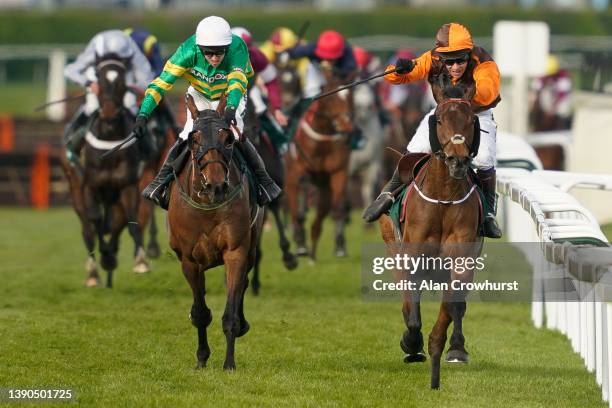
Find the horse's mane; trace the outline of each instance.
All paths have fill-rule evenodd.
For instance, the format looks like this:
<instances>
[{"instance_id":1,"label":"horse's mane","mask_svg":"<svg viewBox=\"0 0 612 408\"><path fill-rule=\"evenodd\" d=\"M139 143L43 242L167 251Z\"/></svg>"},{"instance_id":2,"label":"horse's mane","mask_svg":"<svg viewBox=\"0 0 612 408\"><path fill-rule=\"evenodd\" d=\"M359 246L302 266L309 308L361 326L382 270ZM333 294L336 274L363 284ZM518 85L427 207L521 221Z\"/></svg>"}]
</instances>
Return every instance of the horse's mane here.
<instances>
[{"instance_id":1,"label":"horse's mane","mask_svg":"<svg viewBox=\"0 0 612 408\"><path fill-rule=\"evenodd\" d=\"M464 97L465 93L465 88L463 85L459 84L457 85L450 85L445 87L443 91L443 93L446 98L453 99L461 99Z\"/></svg>"}]
</instances>

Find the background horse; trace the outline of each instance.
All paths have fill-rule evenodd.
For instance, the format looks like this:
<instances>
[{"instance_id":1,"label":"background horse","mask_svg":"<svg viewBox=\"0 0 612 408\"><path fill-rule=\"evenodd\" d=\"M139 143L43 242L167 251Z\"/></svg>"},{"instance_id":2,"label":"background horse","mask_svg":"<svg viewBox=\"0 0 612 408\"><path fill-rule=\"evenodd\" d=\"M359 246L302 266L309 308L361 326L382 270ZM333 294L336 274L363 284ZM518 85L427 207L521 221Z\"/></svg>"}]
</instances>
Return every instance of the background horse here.
<instances>
[{"instance_id":1,"label":"background horse","mask_svg":"<svg viewBox=\"0 0 612 408\"><path fill-rule=\"evenodd\" d=\"M161 118L162 112L168 116L170 107L168 105L166 100L162 100L152 117L154 125L152 129L146 137L150 138L149 143L151 150L146 158L139 183L139 188L141 192L154 178L161 167L169 149L176 139L177 135L176 129L172 129L168 128L168 123ZM148 226L148 241L146 247L146 255L150 258L158 258L160 255L160 247L157 238L157 226L154 214L155 210L155 204L149 200L140 200L138 221L143 230Z\"/></svg>"},{"instance_id":2,"label":"background horse","mask_svg":"<svg viewBox=\"0 0 612 408\"><path fill-rule=\"evenodd\" d=\"M98 97L100 109L94 114L92 122L85 139L84 154L84 172L82 178L77 170L63 159L63 167L69 180L73 204L81 223L83 236L89 255L86 268L88 273L87 286L94 286L100 284L95 257L95 245L97 237L101 257L100 264L108 272L107 287L112 287L112 274L117 265L117 254L120 235L126 224L135 244L134 271L140 273L149 272L149 267L144 256L142 231L138 221L138 207L140 199L140 191L138 185L139 175L140 152L137 144L128 144L114 155L102 160L100 156L124 140L130 132L134 118L124 109L123 99L127 89L125 79L126 69L125 62L112 55L97 61L96 71L100 91Z\"/></svg>"},{"instance_id":3,"label":"background horse","mask_svg":"<svg viewBox=\"0 0 612 408\"><path fill-rule=\"evenodd\" d=\"M243 135L251 140L261 157L270 176L282 190L285 180L285 175L284 162L280 153L276 150L267 134L262 130L259 119L256 113L252 102L248 99L246 113L244 121L245 125ZM266 214L268 210L272 213L279 236L279 245L281 249L283 263L288 270L292 270L296 268L298 263L295 255L290 250L290 243L286 236L284 224L281 218L281 206L282 194L267 205ZM257 258L253 273L251 285L254 294L258 294L260 285L259 274L259 268L262 257L261 245L258 245L257 252Z\"/></svg>"},{"instance_id":4,"label":"background horse","mask_svg":"<svg viewBox=\"0 0 612 408\"><path fill-rule=\"evenodd\" d=\"M479 215L480 205L477 193L474 189L469 167L475 142L475 132L480 133L469 102L473 96L474 88L453 87L447 86L443 93L438 89L433 89L439 104L429 123L432 128L433 154L422 168L407 193L406 213L407 217L401 232L401 242L410 244L405 250L414 256L425 256L456 259L462 257L478 257L482 248L482 238L479 233ZM450 289L444 292L437 320L429 337L428 350L431 360L431 388L438 389L440 380L440 361L447 337L447 329L452 321L454 325L446 362L467 362L468 355L465 349L462 322L466 309L465 292L457 292ZM404 292L403 312L406 329L400 343L402 350L406 353L405 362L425 362L421 324L419 292ZM382 236L388 246L397 244L393 223L385 214L380 221ZM471 282L473 278L473 268L461 272L457 269L437 271L443 273L445 283L455 280ZM434 271L419 271L420 278L429 278ZM412 173L412 165L405 169L400 162L400 173ZM398 274L400 279L410 279L408 273ZM432 203L423 197L438 201ZM402 180L409 178L402 174ZM437 140L440 146L435 146Z\"/></svg>"},{"instance_id":5,"label":"background horse","mask_svg":"<svg viewBox=\"0 0 612 408\"><path fill-rule=\"evenodd\" d=\"M350 147L347 141L348 135L353 129L351 114L351 106L348 91L342 91L314 102L302 117L286 158L286 175L285 192L291 217L293 232L297 247L296 251L298 255L305 255L309 253L306 246L304 226L305 216L304 205L300 205L300 199L304 203L306 199L301 197L303 181L308 180L318 189L318 196L316 217L311 228L312 247L310 254L312 261L316 259L317 244L321 233L322 221L332 209L332 216L336 223L335 240L335 256L346 256L344 226L346 222L345 207L345 194L348 177L348 169L350 153ZM323 88L324 92L337 88L340 83L333 78L328 78L327 85Z\"/></svg>"},{"instance_id":6,"label":"background horse","mask_svg":"<svg viewBox=\"0 0 612 408\"><path fill-rule=\"evenodd\" d=\"M226 272L227 302L222 319L223 330L226 336L227 346L224 369L235 369L234 353L235 339L247 333L250 327L243 314L243 302L248 283L248 272L255 263L257 245L261 237L263 222L263 211L255 204L255 197L251 194L246 174L240 169L234 148L235 138L220 115L225 104L219 103L218 111L207 110L198 111L192 97L187 94L187 105L194 121L194 127L188 138L189 148L187 163L171 186L168 220L170 244L180 261L183 273L190 285L193 293L193 302L190 317L198 332L197 367L204 367L211 353L207 339L207 328L212 320L212 314L205 301L205 270L224 264Z\"/></svg>"}]
</instances>

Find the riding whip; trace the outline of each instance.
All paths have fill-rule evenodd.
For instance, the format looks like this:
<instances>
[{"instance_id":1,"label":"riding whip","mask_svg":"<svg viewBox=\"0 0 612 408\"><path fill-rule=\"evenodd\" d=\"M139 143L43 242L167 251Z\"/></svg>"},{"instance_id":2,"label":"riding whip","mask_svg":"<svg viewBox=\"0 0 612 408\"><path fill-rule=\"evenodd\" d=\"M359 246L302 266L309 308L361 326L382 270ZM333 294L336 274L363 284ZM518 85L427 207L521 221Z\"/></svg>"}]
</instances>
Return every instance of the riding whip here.
<instances>
[{"instance_id":1,"label":"riding whip","mask_svg":"<svg viewBox=\"0 0 612 408\"><path fill-rule=\"evenodd\" d=\"M119 150L125 145L130 142L137 137L135 132L131 132L125 140L118 145L114 147L100 156L102 160L103 159L113 154Z\"/></svg>"},{"instance_id":2,"label":"riding whip","mask_svg":"<svg viewBox=\"0 0 612 408\"><path fill-rule=\"evenodd\" d=\"M79 99L85 96L87 94L84 93L80 94L67 97L63 99L48 102L39 106L34 109L35 113L49 106L54 104L66 102L70 100Z\"/></svg>"},{"instance_id":3,"label":"riding whip","mask_svg":"<svg viewBox=\"0 0 612 408\"><path fill-rule=\"evenodd\" d=\"M365 79L360 80L344 86L337 88L334 90L321 94L317 96L313 97L313 101L326 97L346 89L348 89L380 77L384 76L388 74L394 73L397 71L397 67L393 69L377 74Z\"/></svg>"}]
</instances>

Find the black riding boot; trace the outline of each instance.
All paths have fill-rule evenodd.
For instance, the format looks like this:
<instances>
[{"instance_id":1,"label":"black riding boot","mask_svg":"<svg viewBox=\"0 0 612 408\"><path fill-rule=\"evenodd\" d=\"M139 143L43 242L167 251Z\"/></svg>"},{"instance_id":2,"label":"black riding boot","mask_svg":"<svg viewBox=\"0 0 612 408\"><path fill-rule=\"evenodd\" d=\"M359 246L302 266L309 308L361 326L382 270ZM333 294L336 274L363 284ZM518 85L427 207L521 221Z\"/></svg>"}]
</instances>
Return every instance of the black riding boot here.
<instances>
[{"instance_id":1,"label":"black riding boot","mask_svg":"<svg viewBox=\"0 0 612 408\"><path fill-rule=\"evenodd\" d=\"M77 161L84 142L86 132L85 128L90 118L81 107L72 121L66 126L64 136L64 143L66 147L66 153L68 160L72 163L76 163Z\"/></svg>"},{"instance_id":2,"label":"black riding boot","mask_svg":"<svg viewBox=\"0 0 612 408\"><path fill-rule=\"evenodd\" d=\"M258 193L257 201L260 206L267 205L281 194L281 190L268 174L265 168L265 164L249 139L245 138L246 139L236 144L237 145L255 176L256 180L260 187Z\"/></svg>"},{"instance_id":3,"label":"black riding boot","mask_svg":"<svg viewBox=\"0 0 612 408\"><path fill-rule=\"evenodd\" d=\"M175 169L175 161L183 150L184 146L187 144L185 140L178 139L169 151L165 160L157 175L142 192L141 195L145 198L155 203L165 210L168 210L169 200L169 196L168 187L173 178L173 169Z\"/></svg>"},{"instance_id":4,"label":"black riding boot","mask_svg":"<svg viewBox=\"0 0 612 408\"><path fill-rule=\"evenodd\" d=\"M403 184L400 178L397 166L391 180L386 184L378 197L364 212L362 217L367 222L372 222L376 220L384 213L390 209L395 200L394 192Z\"/></svg>"},{"instance_id":5,"label":"black riding boot","mask_svg":"<svg viewBox=\"0 0 612 408\"><path fill-rule=\"evenodd\" d=\"M488 210L485 216L484 225L484 236L492 238L501 238L502 233L496 221L497 201L497 195L495 191L496 187L496 176L495 169L493 168L487 170L477 170L477 175L480 181Z\"/></svg>"}]
</instances>

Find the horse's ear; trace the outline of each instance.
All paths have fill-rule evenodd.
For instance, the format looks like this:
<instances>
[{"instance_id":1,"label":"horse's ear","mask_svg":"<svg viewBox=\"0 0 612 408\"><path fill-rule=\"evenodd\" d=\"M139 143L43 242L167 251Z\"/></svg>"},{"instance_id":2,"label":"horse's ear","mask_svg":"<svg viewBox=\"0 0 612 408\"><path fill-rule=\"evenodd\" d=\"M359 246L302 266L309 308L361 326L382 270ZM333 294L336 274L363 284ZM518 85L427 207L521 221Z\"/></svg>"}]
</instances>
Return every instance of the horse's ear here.
<instances>
[{"instance_id":1,"label":"horse's ear","mask_svg":"<svg viewBox=\"0 0 612 408\"><path fill-rule=\"evenodd\" d=\"M194 120L198 117L199 113L199 112L195 104L194 98L190 95L186 94L185 98L187 107L191 114L193 120Z\"/></svg>"}]
</instances>

